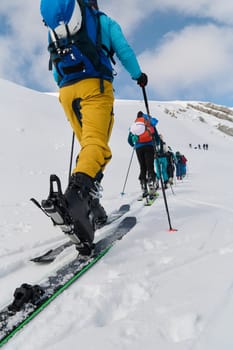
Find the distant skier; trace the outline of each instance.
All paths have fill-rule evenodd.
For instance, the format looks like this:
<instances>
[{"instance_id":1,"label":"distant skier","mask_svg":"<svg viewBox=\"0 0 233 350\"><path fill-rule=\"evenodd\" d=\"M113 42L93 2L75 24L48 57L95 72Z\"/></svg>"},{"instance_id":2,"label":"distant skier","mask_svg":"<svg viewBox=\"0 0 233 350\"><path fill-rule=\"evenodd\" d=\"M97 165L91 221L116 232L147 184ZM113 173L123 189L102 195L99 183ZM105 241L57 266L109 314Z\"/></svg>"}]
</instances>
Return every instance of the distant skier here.
<instances>
[{"instance_id":1,"label":"distant skier","mask_svg":"<svg viewBox=\"0 0 233 350\"><path fill-rule=\"evenodd\" d=\"M170 146L168 146L168 150L166 154L167 160L167 166L168 182L171 185L173 185L173 181L175 168L175 164L176 160L175 155L172 150Z\"/></svg>"},{"instance_id":2,"label":"distant skier","mask_svg":"<svg viewBox=\"0 0 233 350\"><path fill-rule=\"evenodd\" d=\"M156 179L156 174L154 168L154 147L153 142L158 142L159 140L158 134L156 128L158 121L156 118L150 117L139 110L136 118L134 122L131 126L130 131L128 137L128 142L131 146L135 148L140 168L139 180L141 185L142 193L142 197L151 196L155 196L157 188Z\"/></svg>"},{"instance_id":3,"label":"distant skier","mask_svg":"<svg viewBox=\"0 0 233 350\"><path fill-rule=\"evenodd\" d=\"M187 162L187 159L182 153L181 158L181 175L183 179L186 175L187 169L187 164L186 166Z\"/></svg>"},{"instance_id":4,"label":"distant skier","mask_svg":"<svg viewBox=\"0 0 233 350\"><path fill-rule=\"evenodd\" d=\"M177 180L182 180L183 178L186 174L186 166L187 160L185 156L183 155L178 151L177 151L175 155L176 159L176 174Z\"/></svg>"},{"instance_id":5,"label":"distant skier","mask_svg":"<svg viewBox=\"0 0 233 350\"><path fill-rule=\"evenodd\" d=\"M181 160L181 155L179 151L177 151L175 155L176 159L176 176L177 180L182 180L182 176L181 163L182 165Z\"/></svg>"},{"instance_id":6,"label":"distant skier","mask_svg":"<svg viewBox=\"0 0 233 350\"><path fill-rule=\"evenodd\" d=\"M169 179L167 170L168 166L168 162L167 157L168 148L165 141L163 140L163 136L161 133L159 136L159 144L157 148L157 151L155 155L155 162L156 172L159 180L161 179L160 175L161 173L164 184L165 189L167 189L168 179Z\"/></svg>"}]
</instances>

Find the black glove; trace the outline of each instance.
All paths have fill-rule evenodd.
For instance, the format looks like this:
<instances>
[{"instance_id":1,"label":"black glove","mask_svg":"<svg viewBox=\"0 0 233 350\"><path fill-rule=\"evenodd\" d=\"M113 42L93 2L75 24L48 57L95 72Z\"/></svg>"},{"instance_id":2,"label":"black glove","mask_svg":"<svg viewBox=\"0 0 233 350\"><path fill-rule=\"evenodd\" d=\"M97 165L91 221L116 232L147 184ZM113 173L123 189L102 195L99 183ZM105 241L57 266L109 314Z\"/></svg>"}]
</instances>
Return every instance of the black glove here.
<instances>
[{"instance_id":1,"label":"black glove","mask_svg":"<svg viewBox=\"0 0 233 350\"><path fill-rule=\"evenodd\" d=\"M137 84L141 87L145 87L146 86L148 82L148 78L146 74L144 73L143 72L137 80Z\"/></svg>"}]
</instances>

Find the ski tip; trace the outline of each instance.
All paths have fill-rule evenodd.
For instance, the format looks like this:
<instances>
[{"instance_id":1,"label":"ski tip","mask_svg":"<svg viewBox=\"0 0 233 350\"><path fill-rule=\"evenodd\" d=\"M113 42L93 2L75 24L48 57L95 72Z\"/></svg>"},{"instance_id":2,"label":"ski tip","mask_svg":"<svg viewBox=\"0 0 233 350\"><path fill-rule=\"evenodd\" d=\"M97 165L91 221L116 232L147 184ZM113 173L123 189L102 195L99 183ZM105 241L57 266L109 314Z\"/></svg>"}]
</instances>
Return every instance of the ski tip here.
<instances>
[{"instance_id":1,"label":"ski tip","mask_svg":"<svg viewBox=\"0 0 233 350\"><path fill-rule=\"evenodd\" d=\"M130 205L128 204L124 204L120 206L122 207L119 208L120 213L122 211L129 211L130 209Z\"/></svg>"},{"instance_id":2,"label":"ski tip","mask_svg":"<svg viewBox=\"0 0 233 350\"><path fill-rule=\"evenodd\" d=\"M36 199L32 197L31 199L30 197L30 201L35 204L35 205L41 209L41 205L40 204Z\"/></svg>"},{"instance_id":3,"label":"ski tip","mask_svg":"<svg viewBox=\"0 0 233 350\"><path fill-rule=\"evenodd\" d=\"M52 249L50 250L41 256L38 256L30 259L30 261L37 263L50 263L54 261L55 259L56 258L52 257L48 255L51 254L53 250Z\"/></svg>"}]
</instances>

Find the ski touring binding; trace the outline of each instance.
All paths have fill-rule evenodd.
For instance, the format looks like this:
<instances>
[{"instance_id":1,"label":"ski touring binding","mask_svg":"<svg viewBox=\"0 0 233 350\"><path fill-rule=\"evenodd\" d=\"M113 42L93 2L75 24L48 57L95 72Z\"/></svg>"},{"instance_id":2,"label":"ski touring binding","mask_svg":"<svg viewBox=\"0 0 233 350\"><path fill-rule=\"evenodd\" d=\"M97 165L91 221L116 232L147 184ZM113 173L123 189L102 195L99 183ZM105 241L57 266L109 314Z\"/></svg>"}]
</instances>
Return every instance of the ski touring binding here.
<instances>
[{"instance_id":1,"label":"ski touring binding","mask_svg":"<svg viewBox=\"0 0 233 350\"><path fill-rule=\"evenodd\" d=\"M21 310L25 305L29 303L35 305L37 305L38 301L40 300L44 293L44 292L43 288L38 285L32 285L25 283L23 283L20 287L16 288L15 292L14 293L14 299L12 303L8 307L9 312L13 314Z\"/></svg>"},{"instance_id":2,"label":"ski touring binding","mask_svg":"<svg viewBox=\"0 0 233 350\"><path fill-rule=\"evenodd\" d=\"M50 218L55 226L59 226L65 234L73 234L74 228L73 222L68 212L66 200L62 192L61 181L57 175L52 174L50 177L50 189L48 198L42 201L40 205L37 200L31 197L31 201L39 207L44 213L46 215Z\"/></svg>"}]
</instances>

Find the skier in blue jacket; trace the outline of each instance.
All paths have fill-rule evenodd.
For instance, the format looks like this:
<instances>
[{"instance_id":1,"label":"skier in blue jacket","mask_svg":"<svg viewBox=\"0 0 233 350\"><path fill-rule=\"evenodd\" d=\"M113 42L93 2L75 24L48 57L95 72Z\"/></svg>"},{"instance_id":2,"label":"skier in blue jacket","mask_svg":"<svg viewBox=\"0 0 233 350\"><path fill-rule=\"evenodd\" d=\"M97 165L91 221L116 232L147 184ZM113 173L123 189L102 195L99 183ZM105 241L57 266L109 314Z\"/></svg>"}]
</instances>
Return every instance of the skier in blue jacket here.
<instances>
[{"instance_id":1,"label":"skier in blue jacket","mask_svg":"<svg viewBox=\"0 0 233 350\"><path fill-rule=\"evenodd\" d=\"M73 173L64 195L68 205L65 209L73 220L72 225L79 228L74 233L80 241L76 246L80 254L87 255L91 254L95 228L93 224L93 215L95 221L105 221L107 216L98 199L99 195L98 191L100 187L98 183L102 177L104 169L112 157L109 141L114 121L113 109L114 97L112 82L113 74L103 79L88 75L86 69L80 70L81 78L70 79L64 70L61 77L61 71L57 70L56 61L53 60L53 73L59 87L59 98L68 119L81 147ZM41 14L45 23L50 29L48 38L54 37L55 44L57 37L63 38L78 32L77 27L82 29L83 13L80 5L84 0L41 0L40 7ZM107 57L109 53L114 52L124 67L140 87L146 87L148 79L146 74L142 72L134 52L126 40L118 23L101 12L100 16L101 42L104 53ZM98 12L97 0L85 0L93 10Z\"/></svg>"},{"instance_id":2,"label":"skier in blue jacket","mask_svg":"<svg viewBox=\"0 0 233 350\"><path fill-rule=\"evenodd\" d=\"M136 151L137 156L140 168L139 180L141 185L142 193L142 198L146 197L149 195L152 199L156 194L158 185L156 181L156 174L154 168L154 162L155 146L159 141L159 136L156 127L158 120L155 118L150 116L140 111L137 113L137 117L132 125L131 125L129 134L128 135L128 142Z\"/></svg>"}]
</instances>

